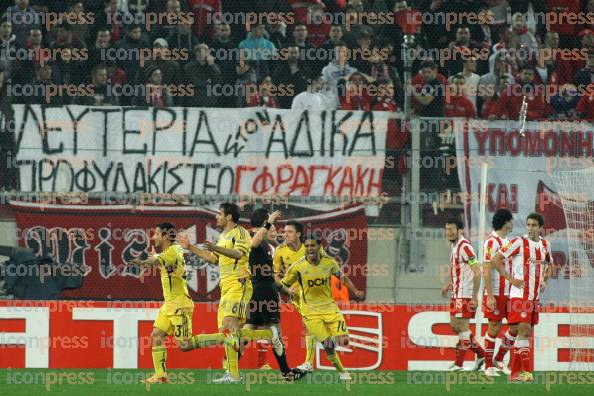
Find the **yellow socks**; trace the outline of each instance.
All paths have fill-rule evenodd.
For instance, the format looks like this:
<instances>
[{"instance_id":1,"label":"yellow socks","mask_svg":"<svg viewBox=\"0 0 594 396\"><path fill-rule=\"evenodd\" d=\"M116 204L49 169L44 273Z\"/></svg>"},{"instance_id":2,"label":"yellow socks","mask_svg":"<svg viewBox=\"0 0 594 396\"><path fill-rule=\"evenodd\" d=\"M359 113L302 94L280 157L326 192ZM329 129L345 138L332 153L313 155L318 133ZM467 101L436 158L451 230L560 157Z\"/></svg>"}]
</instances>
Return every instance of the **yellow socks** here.
<instances>
[{"instance_id":1,"label":"yellow socks","mask_svg":"<svg viewBox=\"0 0 594 396\"><path fill-rule=\"evenodd\" d=\"M194 349L206 347L208 346L221 344L224 342L225 336L223 333L216 333L212 334L205 334L195 335L191 337L191 341Z\"/></svg>"},{"instance_id":2,"label":"yellow socks","mask_svg":"<svg viewBox=\"0 0 594 396\"><path fill-rule=\"evenodd\" d=\"M152 355L153 363L155 370L155 375L158 377L164 377L166 374L166 366L167 352L166 347L162 346L152 346Z\"/></svg>"},{"instance_id":3,"label":"yellow socks","mask_svg":"<svg viewBox=\"0 0 594 396\"><path fill-rule=\"evenodd\" d=\"M313 365L316 344L316 340L314 336L306 335L306 346L307 350L306 355L305 362L308 362Z\"/></svg>"},{"instance_id":4,"label":"yellow socks","mask_svg":"<svg viewBox=\"0 0 594 396\"><path fill-rule=\"evenodd\" d=\"M230 374L233 379L240 379L239 373L238 362L238 353L231 346L225 345L225 350L227 358L227 368Z\"/></svg>"},{"instance_id":5,"label":"yellow socks","mask_svg":"<svg viewBox=\"0 0 594 396\"><path fill-rule=\"evenodd\" d=\"M264 330L244 329L243 328L239 330L239 337L243 340L247 340L264 339L271 340L272 338L272 331L268 329Z\"/></svg>"},{"instance_id":6,"label":"yellow socks","mask_svg":"<svg viewBox=\"0 0 594 396\"><path fill-rule=\"evenodd\" d=\"M332 363L338 372L344 372L345 370L337 353L334 353L334 355L328 356L328 358Z\"/></svg>"}]
</instances>

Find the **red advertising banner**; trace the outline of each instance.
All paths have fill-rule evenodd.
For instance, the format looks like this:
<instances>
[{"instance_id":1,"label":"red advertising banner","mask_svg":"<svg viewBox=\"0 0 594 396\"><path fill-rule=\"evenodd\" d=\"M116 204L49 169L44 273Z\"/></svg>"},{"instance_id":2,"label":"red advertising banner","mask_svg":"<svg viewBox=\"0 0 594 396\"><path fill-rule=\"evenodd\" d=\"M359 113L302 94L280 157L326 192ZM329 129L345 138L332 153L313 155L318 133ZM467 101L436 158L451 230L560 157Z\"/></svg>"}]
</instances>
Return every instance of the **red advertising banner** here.
<instances>
[{"instance_id":1,"label":"red advertising banner","mask_svg":"<svg viewBox=\"0 0 594 396\"><path fill-rule=\"evenodd\" d=\"M0 301L0 367L95 368L152 368L150 335L160 302L25 301ZM449 328L449 313L441 306L426 307L385 304L351 304L342 308L350 333L350 344L347 350L341 350L341 358L345 366L352 370L380 369L385 370L445 370L454 359L454 348L457 338ZM594 327L594 311L570 313L564 308L547 309L540 314L540 323L535 327L533 347L535 370L569 370L569 323L578 323ZM170 338L167 342L168 350L168 364L169 368L220 369L224 352L222 347L216 346L184 353L178 349ZM292 305L284 304L282 308L281 325L290 365L295 366L302 362L305 355L303 326L299 315L291 309ZM213 303L196 303L192 325L194 334L216 332L217 305ZM256 368L256 349L250 346L243 355L240 364L242 368ZM322 350L317 350L316 367L330 367ZM592 337L584 337L583 348L592 348ZM467 353L466 366L473 365L474 355ZM268 360L272 366L277 367L273 355L269 351ZM483 325L481 334L485 332L487 326ZM476 330L473 322L471 330Z\"/></svg>"},{"instance_id":2,"label":"red advertising banner","mask_svg":"<svg viewBox=\"0 0 594 396\"><path fill-rule=\"evenodd\" d=\"M134 207L127 205L94 206L88 205L43 205L15 202L14 206L20 246L32 248L37 255L49 254L62 263L71 262L83 264L85 271L83 286L79 289L64 291L60 297L70 299L118 300L162 300L161 285L158 270L142 270L138 267L124 265L132 258L148 254L151 250L150 241L154 227L158 224L165 221L174 223L178 229L184 229L195 244L207 240L215 241L220 233L216 228L215 212L195 207L163 206L150 206ZM337 259L343 270L360 290L366 290L367 260L367 221L363 205L359 205L306 218L294 219L303 223L306 229L319 229L324 237L327 252ZM219 300L218 277L218 267L202 261L193 255L187 255L186 270L190 294L194 301L215 301ZM241 224L249 228L249 223L243 218ZM279 223L282 232L283 221Z\"/></svg>"}]
</instances>

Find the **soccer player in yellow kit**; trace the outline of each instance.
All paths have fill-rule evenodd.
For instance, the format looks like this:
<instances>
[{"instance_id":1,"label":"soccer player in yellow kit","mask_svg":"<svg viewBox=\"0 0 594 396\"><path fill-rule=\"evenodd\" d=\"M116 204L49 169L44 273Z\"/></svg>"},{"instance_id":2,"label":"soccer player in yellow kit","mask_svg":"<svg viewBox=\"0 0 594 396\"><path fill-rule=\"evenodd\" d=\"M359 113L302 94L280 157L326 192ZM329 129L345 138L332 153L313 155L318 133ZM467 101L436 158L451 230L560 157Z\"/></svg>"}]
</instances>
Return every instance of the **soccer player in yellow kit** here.
<instances>
[{"instance_id":1,"label":"soccer player in yellow kit","mask_svg":"<svg viewBox=\"0 0 594 396\"><path fill-rule=\"evenodd\" d=\"M225 335L226 367L228 371L221 379L212 381L218 383L236 383L241 381L238 366L239 353L243 341L254 339L269 339L273 344L278 343L278 331L274 328L264 330L246 329L241 328L246 320L246 313L253 291L249 266L249 256L251 249L251 238L247 230L238 224L240 213L239 207L231 202L222 204L216 217L218 227L223 229L216 244L207 241L203 243L207 249L201 249L195 246L190 245L187 238L179 238L180 242L183 246L210 263L218 263L221 294L217 319L219 331ZM206 345L219 342L218 333L209 338L207 334L202 340Z\"/></svg>"},{"instance_id":2,"label":"soccer player in yellow kit","mask_svg":"<svg viewBox=\"0 0 594 396\"><path fill-rule=\"evenodd\" d=\"M292 264L283 278L281 282L284 291L293 297L296 293L290 287L297 282L300 286L300 312L303 318L308 334L313 337L315 342L322 342L328 358L333 364L339 373L340 380L351 380L349 373L345 370L335 349L336 345L341 346L348 346L348 330L344 318L332 296L331 285L331 276L336 275L356 297L361 298L365 295L356 288L348 277L340 272L339 266L335 260L321 251L321 236L310 232L304 239L305 256Z\"/></svg>"}]
</instances>

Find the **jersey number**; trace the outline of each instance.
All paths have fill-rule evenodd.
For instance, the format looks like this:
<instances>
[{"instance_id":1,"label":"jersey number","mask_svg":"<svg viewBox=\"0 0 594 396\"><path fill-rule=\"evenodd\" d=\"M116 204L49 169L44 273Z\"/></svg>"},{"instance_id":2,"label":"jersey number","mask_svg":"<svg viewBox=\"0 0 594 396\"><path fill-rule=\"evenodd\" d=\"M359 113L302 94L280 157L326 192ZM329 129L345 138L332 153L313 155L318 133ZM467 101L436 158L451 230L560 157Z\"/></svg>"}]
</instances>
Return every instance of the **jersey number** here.
<instances>
[{"instance_id":1,"label":"jersey number","mask_svg":"<svg viewBox=\"0 0 594 396\"><path fill-rule=\"evenodd\" d=\"M182 325L176 325L176 329L174 335L176 337L180 337L181 333L181 329Z\"/></svg>"},{"instance_id":2,"label":"jersey number","mask_svg":"<svg viewBox=\"0 0 594 396\"><path fill-rule=\"evenodd\" d=\"M344 321L339 321L337 324L337 331L341 331L345 332L346 330L346 325Z\"/></svg>"}]
</instances>

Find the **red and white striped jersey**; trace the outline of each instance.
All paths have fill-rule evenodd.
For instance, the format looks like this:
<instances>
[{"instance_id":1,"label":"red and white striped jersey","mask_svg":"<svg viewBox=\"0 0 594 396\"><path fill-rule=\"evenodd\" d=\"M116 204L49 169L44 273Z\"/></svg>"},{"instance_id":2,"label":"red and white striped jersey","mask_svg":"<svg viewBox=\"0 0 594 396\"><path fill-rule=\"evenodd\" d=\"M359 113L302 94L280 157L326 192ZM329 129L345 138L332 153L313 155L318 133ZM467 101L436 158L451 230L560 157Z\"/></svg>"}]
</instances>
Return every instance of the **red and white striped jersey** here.
<instances>
[{"instance_id":1,"label":"red and white striped jersey","mask_svg":"<svg viewBox=\"0 0 594 396\"><path fill-rule=\"evenodd\" d=\"M494 230L484 242L484 253L483 262L491 261L492 258L498 251L509 243L509 239L500 237ZM493 296L503 295L508 296L510 289L510 284L494 267L491 272L492 288ZM504 259L504 267L511 275L512 267L512 259ZM486 288L485 293L486 295Z\"/></svg>"},{"instance_id":2,"label":"red and white striped jersey","mask_svg":"<svg viewBox=\"0 0 594 396\"><path fill-rule=\"evenodd\" d=\"M510 298L519 298L534 301L539 299L539 291L545 270L547 264L553 264L553 260L550 251L550 243L545 239L540 237L538 242L531 241L527 235L513 239L505 246L500 250L504 257L512 259L512 273L513 278L524 279L524 288L519 288L512 285L510 289Z\"/></svg>"},{"instance_id":3,"label":"red and white striped jersey","mask_svg":"<svg viewBox=\"0 0 594 396\"><path fill-rule=\"evenodd\" d=\"M473 248L469 241L463 237L460 237L457 242L452 245L450 260L450 269L452 293L450 298L472 298L473 294L473 272L471 268L472 265L477 265L478 261Z\"/></svg>"}]
</instances>

